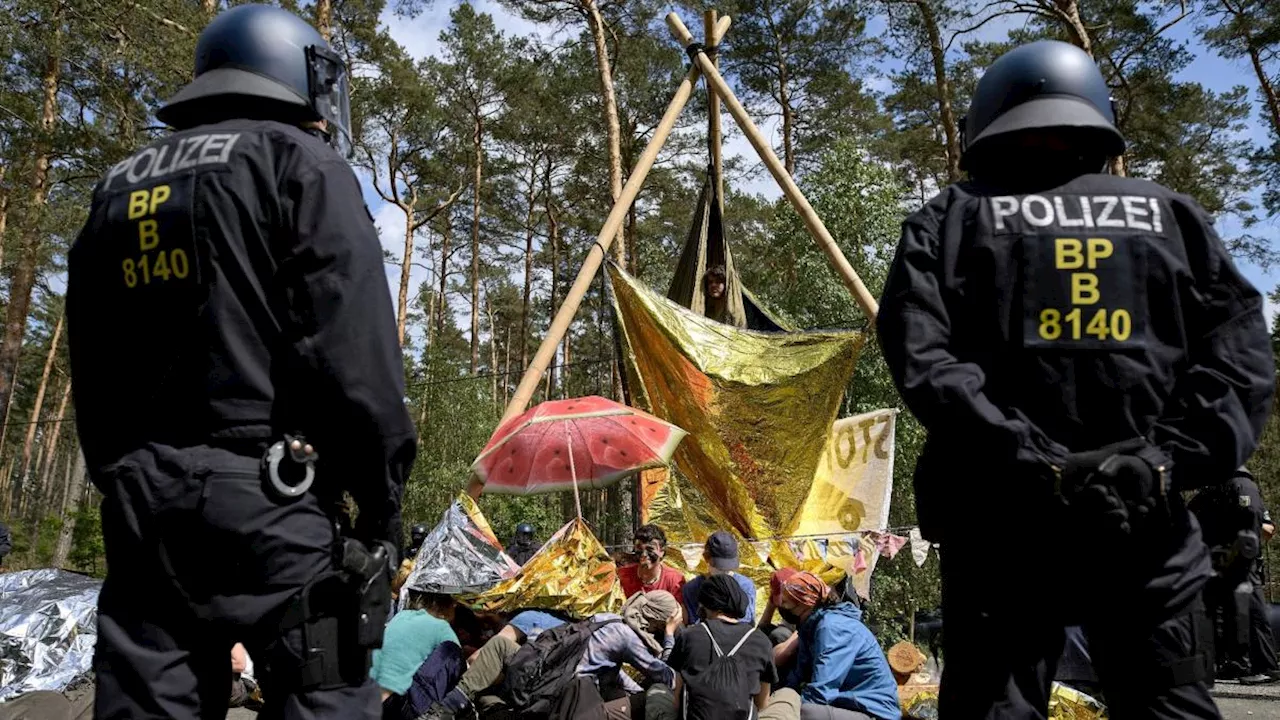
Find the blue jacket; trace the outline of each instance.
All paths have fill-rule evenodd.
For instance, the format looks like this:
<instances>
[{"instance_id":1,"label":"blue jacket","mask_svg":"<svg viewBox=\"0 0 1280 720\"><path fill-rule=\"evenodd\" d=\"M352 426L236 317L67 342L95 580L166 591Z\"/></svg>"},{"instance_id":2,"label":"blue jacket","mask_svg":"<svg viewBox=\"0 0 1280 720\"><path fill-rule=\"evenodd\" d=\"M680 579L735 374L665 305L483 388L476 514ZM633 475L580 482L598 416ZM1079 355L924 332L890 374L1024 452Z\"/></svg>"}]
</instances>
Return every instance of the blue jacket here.
<instances>
[{"instance_id":1,"label":"blue jacket","mask_svg":"<svg viewBox=\"0 0 1280 720\"><path fill-rule=\"evenodd\" d=\"M901 720L897 686L885 656L877 640L861 621L861 612L853 603L843 602L836 605L816 610L800 628L800 644L798 660L787 685L801 692L802 702L864 712L882 720Z\"/></svg>"}]
</instances>

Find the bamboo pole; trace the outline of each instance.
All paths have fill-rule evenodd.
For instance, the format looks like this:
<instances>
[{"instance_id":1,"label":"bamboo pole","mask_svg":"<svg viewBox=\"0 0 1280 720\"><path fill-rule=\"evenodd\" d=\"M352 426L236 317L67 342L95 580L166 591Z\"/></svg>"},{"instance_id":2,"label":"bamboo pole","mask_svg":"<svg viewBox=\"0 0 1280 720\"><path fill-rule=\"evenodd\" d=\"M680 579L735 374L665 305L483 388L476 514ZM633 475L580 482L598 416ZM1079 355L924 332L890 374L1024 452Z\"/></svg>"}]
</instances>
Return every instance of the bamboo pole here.
<instances>
[{"instance_id":1,"label":"bamboo pole","mask_svg":"<svg viewBox=\"0 0 1280 720\"><path fill-rule=\"evenodd\" d=\"M754 124L747 112L706 54L699 50L694 56L694 64L704 75L708 83L719 96L803 220L806 226L868 318L873 322L878 312L878 303L868 290L823 223L783 165L764 136ZM674 38L687 48L695 44L691 33L675 13L666 15L666 23Z\"/></svg>"},{"instance_id":2,"label":"bamboo pole","mask_svg":"<svg viewBox=\"0 0 1280 720\"><path fill-rule=\"evenodd\" d=\"M720 98L707 83L708 105L708 139L713 171L713 181L716 185L718 205L722 215L724 210L724 186L723 179L721 115ZM716 47L720 43L714 33L718 15L717 10L711 9L704 12L704 32L705 44L710 47ZM712 59L712 64L718 68L718 51Z\"/></svg>"},{"instance_id":3,"label":"bamboo pole","mask_svg":"<svg viewBox=\"0 0 1280 720\"><path fill-rule=\"evenodd\" d=\"M652 137L637 162L589 252L572 286L566 295L538 349L498 424L502 424L525 410L560 341L564 337L608 250L640 188L672 130L681 112L687 103L699 78L699 67L695 64L690 69L675 93ZM483 491L483 483L473 476L466 492L477 499ZM717 41L724 36L731 24L730 18L726 16L719 19L716 27Z\"/></svg>"}]
</instances>

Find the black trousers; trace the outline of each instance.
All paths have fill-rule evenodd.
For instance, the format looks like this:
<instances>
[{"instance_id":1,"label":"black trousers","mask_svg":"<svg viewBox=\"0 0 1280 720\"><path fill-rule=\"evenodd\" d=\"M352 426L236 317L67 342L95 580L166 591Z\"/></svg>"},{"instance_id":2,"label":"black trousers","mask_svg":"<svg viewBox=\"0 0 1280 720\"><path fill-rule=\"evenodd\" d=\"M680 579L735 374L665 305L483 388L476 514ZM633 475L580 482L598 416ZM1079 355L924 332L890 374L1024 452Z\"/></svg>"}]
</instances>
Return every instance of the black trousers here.
<instances>
[{"instance_id":1,"label":"black trousers","mask_svg":"<svg viewBox=\"0 0 1280 720\"><path fill-rule=\"evenodd\" d=\"M290 502L278 502L265 494L259 474L259 460L208 448L177 450L163 446L153 446L92 477L105 496L101 508L108 572L99 600L98 633L94 662L97 680L94 720L225 718L231 678L230 649L241 641L254 661L265 703L260 720L345 718L375 720L381 717L379 688L366 676L354 686L304 693L283 685L275 670L303 652L302 630L281 631L281 616L307 580L332 569L335 528L312 492Z\"/></svg>"},{"instance_id":2,"label":"black trousers","mask_svg":"<svg viewBox=\"0 0 1280 720\"><path fill-rule=\"evenodd\" d=\"M1037 521L1011 528L1008 538L1037 538L1029 543L1005 542L998 551L977 553L961 544L941 547L944 665L938 706L942 720L1043 720L1047 715L1051 687L1064 646L1066 625L1081 625L1104 699L1113 720L1221 720L1206 683L1193 678L1212 676L1212 630L1199 595L1204 582L1193 579L1208 568L1168 572L1182 564L1175 558L1151 565L1188 599L1182 607L1166 608L1142 595L1143 579L1127 568L1128 576L1099 574L1100 550L1086 551L1080 524L1043 523L1050 513L1024 513ZM1130 584L1126 592L1110 587L1105 577L1121 578ZM1187 547L1199 542L1195 526L1189 531Z\"/></svg>"},{"instance_id":3,"label":"black trousers","mask_svg":"<svg viewBox=\"0 0 1280 720\"><path fill-rule=\"evenodd\" d=\"M1251 596L1236 595L1236 591L1242 579L1216 575L1206 586L1204 595L1209 617L1214 626L1215 658L1219 677L1232 678L1250 674L1250 636L1251 632L1250 615Z\"/></svg>"},{"instance_id":4,"label":"black trousers","mask_svg":"<svg viewBox=\"0 0 1280 720\"><path fill-rule=\"evenodd\" d=\"M1273 631L1268 618L1268 604L1265 599L1264 588L1260 585L1255 585L1250 600L1249 612L1250 622L1250 643L1249 654L1253 673L1272 673L1280 671L1280 665L1277 660Z\"/></svg>"}]
</instances>

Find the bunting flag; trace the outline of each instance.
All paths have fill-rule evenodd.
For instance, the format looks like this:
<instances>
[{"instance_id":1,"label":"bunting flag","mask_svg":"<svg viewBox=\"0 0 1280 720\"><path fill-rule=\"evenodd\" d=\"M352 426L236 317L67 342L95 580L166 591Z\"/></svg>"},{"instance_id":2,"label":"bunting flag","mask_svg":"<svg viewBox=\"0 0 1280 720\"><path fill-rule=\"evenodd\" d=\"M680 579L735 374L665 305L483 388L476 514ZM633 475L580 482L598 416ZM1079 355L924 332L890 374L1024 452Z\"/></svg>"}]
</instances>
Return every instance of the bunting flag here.
<instances>
[{"instance_id":1,"label":"bunting flag","mask_svg":"<svg viewBox=\"0 0 1280 720\"><path fill-rule=\"evenodd\" d=\"M908 538L888 533L872 533L874 542L879 554L890 559L894 557L908 541Z\"/></svg>"},{"instance_id":2,"label":"bunting flag","mask_svg":"<svg viewBox=\"0 0 1280 720\"><path fill-rule=\"evenodd\" d=\"M912 556L915 563L918 567L922 567L926 563L930 543L922 537L919 528L912 528L909 534Z\"/></svg>"},{"instance_id":3,"label":"bunting flag","mask_svg":"<svg viewBox=\"0 0 1280 720\"><path fill-rule=\"evenodd\" d=\"M866 554L860 542L854 546L854 557L853 564L855 575L865 572L869 566L866 559Z\"/></svg>"},{"instance_id":4,"label":"bunting flag","mask_svg":"<svg viewBox=\"0 0 1280 720\"><path fill-rule=\"evenodd\" d=\"M704 549L704 545L688 544L680 547L680 551L684 559L687 568L692 572L696 572L702 560Z\"/></svg>"},{"instance_id":5,"label":"bunting flag","mask_svg":"<svg viewBox=\"0 0 1280 720\"><path fill-rule=\"evenodd\" d=\"M755 551L759 560L762 564L769 562L770 552L770 543L767 541L752 541L751 546Z\"/></svg>"}]
</instances>

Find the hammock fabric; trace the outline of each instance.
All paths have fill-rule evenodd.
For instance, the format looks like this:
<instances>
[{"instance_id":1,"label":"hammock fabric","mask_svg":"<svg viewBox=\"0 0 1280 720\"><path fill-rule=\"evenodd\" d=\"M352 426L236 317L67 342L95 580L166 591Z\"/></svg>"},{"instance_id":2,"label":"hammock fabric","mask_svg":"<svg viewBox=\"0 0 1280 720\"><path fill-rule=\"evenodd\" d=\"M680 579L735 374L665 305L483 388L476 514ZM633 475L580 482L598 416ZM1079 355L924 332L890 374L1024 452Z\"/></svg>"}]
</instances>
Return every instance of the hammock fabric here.
<instances>
[{"instance_id":1,"label":"hammock fabric","mask_svg":"<svg viewBox=\"0 0 1280 720\"><path fill-rule=\"evenodd\" d=\"M721 323L754 330L775 332L792 330L765 309L743 284L736 270L731 252L726 239L720 204L709 176L703 184L694 213L689 233L674 274L667 296L671 300L699 314ZM724 297L720 302L709 302L704 292L703 279L708 269L717 266L725 267L726 285Z\"/></svg>"}]
</instances>

